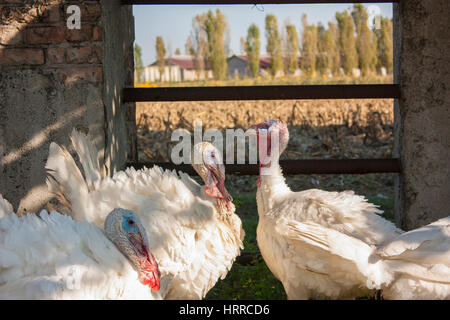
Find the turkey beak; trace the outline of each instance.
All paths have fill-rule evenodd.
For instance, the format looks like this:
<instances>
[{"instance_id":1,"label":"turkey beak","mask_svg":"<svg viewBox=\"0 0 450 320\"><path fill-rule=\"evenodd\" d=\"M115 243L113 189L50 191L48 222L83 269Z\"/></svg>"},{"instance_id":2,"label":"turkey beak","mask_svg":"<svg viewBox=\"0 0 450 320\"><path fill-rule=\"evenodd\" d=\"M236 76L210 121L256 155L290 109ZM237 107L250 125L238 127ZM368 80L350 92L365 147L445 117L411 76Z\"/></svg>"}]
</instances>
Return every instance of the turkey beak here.
<instances>
[{"instance_id":1,"label":"turkey beak","mask_svg":"<svg viewBox=\"0 0 450 320\"><path fill-rule=\"evenodd\" d=\"M250 126L251 129L259 129L261 126L262 128L262 126L264 122L259 122L261 123L257 123ZM257 130L256 131L257 133Z\"/></svg>"},{"instance_id":2,"label":"turkey beak","mask_svg":"<svg viewBox=\"0 0 450 320\"><path fill-rule=\"evenodd\" d=\"M251 134L255 134L257 138L258 150L260 146L260 138L261 136L265 137L267 141L270 141L270 136L272 123L271 121L273 120L267 120L262 122L261 122L250 126L250 129L254 129L255 131L254 133L252 132Z\"/></svg>"},{"instance_id":3,"label":"turkey beak","mask_svg":"<svg viewBox=\"0 0 450 320\"><path fill-rule=\"evenodd\" d=\"M223 199L227 202L227 206L229 210L229 202L233 200L231 196L228 193L224 185L225 175L225 166L222 164L217 164L214 166L208 166L209 174L206 180L206 193L214 197Z\"/></svg>"},{"instance_id":4,"label":"turkey beak","mask_svg":"<svg viewBox=\"0 0 450 320\"><path fill-rule=\"evenodd\" d=\"M135 266L138 270L140 282L145 285L149 285L152 291L158 291L160 288L160 273L158 265L153 255L149 252L147 241L145 241L141 233L130 233L130 241L132 245L137 256L137 261L135 261Z\"/></svg>"},{"instance_id":5,"label":"turkey beak","mask_svg":"<svg viewBox=\"0 0 450 320\"><path fill-rule=\"evenodd\" d=\"M226 201L227 202L227 206L228 208L228 203L233 200L231 196L227 191L224 184L225 178L225 168L224 164L218 164L216 168L215 166L215 172L217 180L218 178L218 182L219 186L218 187L223 197Z\"/></svg>"},{"instance_id":6,"label":"turkey beak","mask_svg":"<svg viewBox=\"0 0 450 320\"><path fill-rule=\"evenodd\" d=\"M257 144L259 154L260 158L260 164L264 165L268 165L270 161L269 157L271 153L271 127L275 121L272 120L267 120L253 125L249 127L256 130ZM262 136L262 141L261 139Z\"/></svg>"},{"instance_id":7,"label":"turkey beak","mask_svg":"<svg viewBox=\"0 0 450 320\"><path fill-rule=\"evenodd\" d=\"M269 129L272 125L274 121L275 120L265 120L265 121L251 125L250 128L251 129L255 129L257 136L259 133L259 129Z\"/></svg>"},{"instance_id":8,"label":"turkey beak","mask_svg":"<svg viewBox=\"0 0 450 320\"><path fill-rule=\"evenodd\" d=\"M253 130L249 133L254 136L259 137L259 129L262 128L262 124L264 123L256 123L258 124L253 124L248 128Z\"/></svg>"}]
</instances>

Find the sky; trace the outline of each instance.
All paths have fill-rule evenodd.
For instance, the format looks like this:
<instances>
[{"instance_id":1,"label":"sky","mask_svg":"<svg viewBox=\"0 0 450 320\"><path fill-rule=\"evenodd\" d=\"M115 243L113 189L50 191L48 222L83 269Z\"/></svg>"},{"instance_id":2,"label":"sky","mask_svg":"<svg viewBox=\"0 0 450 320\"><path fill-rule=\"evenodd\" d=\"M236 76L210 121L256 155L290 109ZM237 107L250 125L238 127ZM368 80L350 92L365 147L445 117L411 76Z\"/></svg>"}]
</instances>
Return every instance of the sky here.
<instances>
[{"instance_id":1,"label":"sky","mask_svg":"<svg viewBox=\"0 0 450 320\"><path fill-rule=\"evenodd\" d=\"M240 37L246 37L248 27L254 23L260 28L261 52L265 52L266 45L264 28L265 24L265 16L270 13L277 16L280 33L286 19L297 28L300 33L301 17L303 13L307 14L309 24L316 24L320 22L325 26L331 21L335 21L335 13L351 8L352 4L296 4L258 5L258 6L247 4L245 5L133 5L133 11L135 22L135 41L142 49L142 55L144 66L151 64L156 60L156 54L155 45L157 36L162 36L166 46L166 52L170 48L173 55L177 47L185 55L185 43L192 30L192 19L198 14L205 13L209 10L220 9L227 18L230 30L230 48L233 55L241 52ZM364 4L368 10L369 14L378 12L385 17L392 18L393 10L391 3L378 3L376 4Z\"/></svg>"}]
</instances>

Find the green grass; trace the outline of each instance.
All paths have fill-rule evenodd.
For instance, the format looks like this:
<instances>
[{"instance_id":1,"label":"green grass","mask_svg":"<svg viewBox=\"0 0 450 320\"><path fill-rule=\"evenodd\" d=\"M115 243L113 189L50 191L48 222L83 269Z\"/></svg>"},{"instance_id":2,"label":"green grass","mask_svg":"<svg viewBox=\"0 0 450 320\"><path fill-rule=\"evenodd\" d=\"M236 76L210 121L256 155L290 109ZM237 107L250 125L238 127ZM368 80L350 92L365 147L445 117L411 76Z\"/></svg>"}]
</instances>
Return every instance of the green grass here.
<instances>
[{"instance_id":1,"label":"green grass","mask_svg":"<svg viewBox=\"0 0 450 320\"><path fill-rule=\"evenodd\" d=\"M235 263L230 271L224 280L219 280L217 284L207 294L206 299L240 300L244 299L251 300L259 299L278 300L287 298L282 284L273 275L267 267L264 260L251 266L242 266ZM246 235L244 241L244 250L252 252L259 252L256 239L256 231L258 220L255 193L242 193L238 194L232 194L236 208L236 212L241 218ZM392 222L394 215L394 200L374 197L369 199L369 201L379 206L385 212L384 217Z\"/></svg>"},{"instance_id":2,"label":"green grass","mask_svg":"<svg viewBox=\"0 0 450 320\"><path fill-rule=\"evenodd\" d=\"M287 299L282 284L273 275L263 261L251 266L242 266L235 263L230 271L224 280L219 280L215 287L207 294L206 299L213 299L240 300L245 299L249 300L260 299L274 300ZM252 252L259 252L256 239L256 230L258 222L255 193L232 194L236 208L236 212L241 218L246 235L244 241L244 250Z\"/></svg>"},{"instance_id":3,"label":"green grass","mask_svg":"<svg viewBox=\"0 0 450 320\"><path fill-rule=\"evenodd\" d=\"M384 211L382 217L392 222L395 222L394 207L395 204L394 199L390 198L386 199L382 198L369 198L368 201L374 204L379 206L380 209Z\"/></svg>"}]
</instances>

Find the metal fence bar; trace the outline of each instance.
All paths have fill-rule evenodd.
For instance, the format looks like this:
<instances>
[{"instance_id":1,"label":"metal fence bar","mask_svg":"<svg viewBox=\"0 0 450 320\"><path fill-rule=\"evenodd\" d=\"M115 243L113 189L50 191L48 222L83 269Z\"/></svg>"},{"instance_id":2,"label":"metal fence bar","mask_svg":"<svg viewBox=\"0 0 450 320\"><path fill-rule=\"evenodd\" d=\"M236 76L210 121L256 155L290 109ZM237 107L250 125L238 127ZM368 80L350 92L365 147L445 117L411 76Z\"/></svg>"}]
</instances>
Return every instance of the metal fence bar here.
<instances>
[{"instance_id":1,"label":"metal fence bar","mask_svg":"<svg viewBox=\"0 0 450 320\"><path fill-rule=\"evenodd\" d=\"M399 159L395 158L391 159L331 159L309 160L281 160L280 163L284 174L288 175L303 174L356 174L379 173L397 173L401 171L401 164ZM136 162L138 163L128 163L127 166L131 166L137 169L145 167L150 168L156 165L166 169L175 170L180 170L190 175L197 175L190 164L186 164L176 165L172 163ZM259 175L259 168L257 164L228 164L226 167L226 173L236 175Z\"/></svg>"},{"instance_id":2,"label":"metal fence bar","mask_svg":"<svg viewBox=\"0 0 450 320\"><path fill-rule=\"evenodd\" d=\"M209 4L216 5L247 4L316 4L339 3L396 3L401 1L399 0L366 0L362 1L354 0L310 0L256 0L252 1L230 0L166 0L122 0L122 5L141 5L145 4L150 5L189 5L202 4L200 5Z\"/></svg>"},{"instance_id":3,"label":"metal fence bar","mask_svg":"<svg viewBox=\"0 0 450 320\"><path fill-rule=\"evenodd\" d=\"M209 101L232 100L272 100L295 99L369 99L400 98L400 86L395 84L390 85L381 84L375 85L291 85L269 86L232 86L210 87L172 87L150 88L124 88L123 95L125 102L164 101Z\"/></svg>"}]
</instances>

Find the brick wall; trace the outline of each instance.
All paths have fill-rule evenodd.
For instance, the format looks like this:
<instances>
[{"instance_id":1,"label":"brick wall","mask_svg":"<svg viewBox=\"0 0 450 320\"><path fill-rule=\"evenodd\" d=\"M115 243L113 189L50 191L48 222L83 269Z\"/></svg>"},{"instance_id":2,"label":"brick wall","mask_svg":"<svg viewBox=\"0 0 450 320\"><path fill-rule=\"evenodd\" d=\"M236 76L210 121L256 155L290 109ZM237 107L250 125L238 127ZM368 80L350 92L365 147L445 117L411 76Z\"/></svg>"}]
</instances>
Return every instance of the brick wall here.
<instances>
[{"instance_id":1,"label":"brick wall","mask_svg":"<svg viewBox=\"0 0 450 320\"><path fill-rule=\"evenodd\" d=\"M93 82L102 82L102 41L101 6L100 1L70 1L70 4L77 4L81 10L82 26L80 30L66 28L68 2L64 1L38 1L0 0L1 9L0 22L0 65L3 70L23 66L38 67L49 70L54 69L59 70L63 81L67 83L84 79ZM27 6L23 3L35 3Z\"/></svg>"},{"instance_id":2,"label":"brick wall","mask_svg":"<svg viewBox=\"0 0 450 320\"><path fill-rule=\"evenodd\" d=\"M92 140L101 151L98 157L113 171L123 167L130 144L126 133L134 130L126 128L127 118L126 109L132 115L133 105L129 108L122 104L120 93L123 87L132 83L133 56L134 24L131 7L121 6L119 0L76 1L54 0L0 0L0 191L19 212L40 210L51 198L46 189L44 168L50 142L54 141L71 149L69 135L74 126L88 132ZM68 5L78 5L81 11L81 30L67 28ZM117 28L127 30L109 35ZM110 68L113 60L115 65Z\"/></svg>"}]
</instances>

